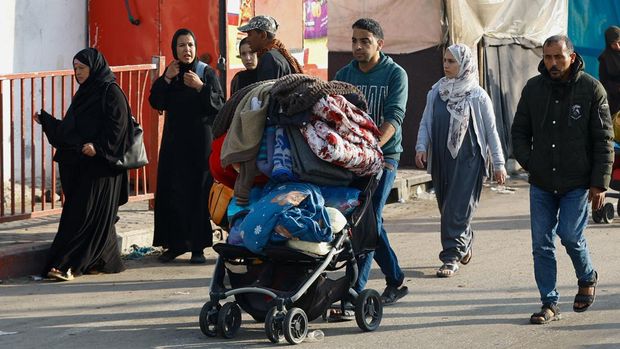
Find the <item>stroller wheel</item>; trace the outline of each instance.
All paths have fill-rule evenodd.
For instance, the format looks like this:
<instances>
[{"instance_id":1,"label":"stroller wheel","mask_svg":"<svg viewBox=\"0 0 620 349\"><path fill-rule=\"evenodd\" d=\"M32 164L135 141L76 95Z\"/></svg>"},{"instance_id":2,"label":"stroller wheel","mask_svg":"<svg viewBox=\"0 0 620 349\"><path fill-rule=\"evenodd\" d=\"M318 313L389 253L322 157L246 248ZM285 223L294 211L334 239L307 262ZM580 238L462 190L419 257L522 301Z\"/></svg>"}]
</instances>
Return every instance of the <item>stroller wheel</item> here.
<instances>
[{"instance_id":1,"label":"stroller wheel","mask_svg":"<svg viewBox=\"0 0 620 349\"><path fill-rule=\"evenodd\" d=\"M378 328L382 319L383 305L379 293L372 289L364 289L358 296L355 301L355 315L357 324L359 328L366 332L373 331Z\"/></svg>"},{"instance_id":2,"label":"stroller wheel","mask_svg":"<svg viewBox=\"0 0 620 349\"><path fill-rule=\"evenodd\" d=\"M603 219L603 209L599 209L601 210L593 210L592 213L592 218L594 222L599 224L602 223Z\"/></svg>"},{"instance_id":3,"label":"stroller wheel","mask_svg":"<svg viewBox=\"0 0 620 349\"><path fill-rule=\"evenodd\" d=\"M607 224L608 224L612 223L614 216L614 208L612 203L607 203L603 206L602 210L603 214L603 221Z\"/></svg>"},{"instance_id":4,"label":"stroller wheel","mask_svg":"<svg viewBox=\"0 0 620 349\"><path fill-rule=\"evenodd\" d=\"M234 337L239 329L241 324L241 310L236 302L228 302L224 304L219 312L217 320L217 329L220 335L224 337L229 339Z\"/></svg>"},{"instance_id":5,"label":"stroller wheel","mask_svg":"<svg viewBox=\"0 0 620 349\"><path fill-rule=\"evenodd\" d=\"M275 305L269 311L266 316L265 321L265 331L268 339L273 343L279 343L284 340L283 325L284 320L286 315L286 311L279 311Z\"/></svg>"},{"instance_id":6,"label":"stroller wheel","mask_svg":"<svg viewBox=\"0 0 620 349\"><path fill-rule=\"evenodd\" d=\"M289 310L284 321L284 335L287 341L291 344L299 344L303 342L307 335L308 331L308 319L306 313L300 308L295 307Z\"/></svg>"},{"instance_id":7,"label":"stroller wheel","mask_svg":"<svg viewBox=\"0 0 620 349\"><path fill-rule=\"evenodd\" d=\"M218 314L221 308L221 304L209 301L203 305L199 317L199 322L200 328L203 334L209 337L215 337L217 334L217 330Z\"/></svg>"}]
</instances>

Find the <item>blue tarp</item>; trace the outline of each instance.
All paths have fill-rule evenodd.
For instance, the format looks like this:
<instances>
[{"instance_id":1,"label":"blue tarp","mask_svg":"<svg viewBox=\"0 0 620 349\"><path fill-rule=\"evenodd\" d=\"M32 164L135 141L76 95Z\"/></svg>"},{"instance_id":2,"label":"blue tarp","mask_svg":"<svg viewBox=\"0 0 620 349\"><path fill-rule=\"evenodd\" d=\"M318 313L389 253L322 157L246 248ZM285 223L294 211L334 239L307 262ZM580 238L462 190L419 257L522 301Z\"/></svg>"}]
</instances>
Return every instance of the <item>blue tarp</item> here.
<instances>
[{"instance_id":1,"label":"blue tarp","mask_svg":"<svg viewBox=\"0 0 620 349\"><path fill-rule=\"evenodd\" d=\"M604 31L611 25L620 26L620 1L616 0L569 0L568 31L568 35L573 41L576 50L584 59L586 72L598 78L598 57L605 47Z\"/></svg>"}]
</instances>

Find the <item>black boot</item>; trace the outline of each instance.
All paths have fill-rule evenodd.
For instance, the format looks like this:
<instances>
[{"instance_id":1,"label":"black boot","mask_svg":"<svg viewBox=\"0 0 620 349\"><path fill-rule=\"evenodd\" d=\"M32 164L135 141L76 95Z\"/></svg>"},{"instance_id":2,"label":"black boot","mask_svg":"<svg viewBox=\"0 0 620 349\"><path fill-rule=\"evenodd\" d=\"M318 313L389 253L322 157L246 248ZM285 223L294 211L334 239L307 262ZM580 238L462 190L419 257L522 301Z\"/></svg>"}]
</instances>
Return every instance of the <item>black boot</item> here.
<instances>
[{"instance_id":1,"label":"black boot","mask_svg":"<svg viewBox=\"0 0 620 349\"><path fill-rule=\"evenodd\" d=\"M202 264L206 263L206 259L202 251L195 251L197 252L192 252L192 257L191 255L190 263L195 264Z\"/></svg>"}]
</instances>

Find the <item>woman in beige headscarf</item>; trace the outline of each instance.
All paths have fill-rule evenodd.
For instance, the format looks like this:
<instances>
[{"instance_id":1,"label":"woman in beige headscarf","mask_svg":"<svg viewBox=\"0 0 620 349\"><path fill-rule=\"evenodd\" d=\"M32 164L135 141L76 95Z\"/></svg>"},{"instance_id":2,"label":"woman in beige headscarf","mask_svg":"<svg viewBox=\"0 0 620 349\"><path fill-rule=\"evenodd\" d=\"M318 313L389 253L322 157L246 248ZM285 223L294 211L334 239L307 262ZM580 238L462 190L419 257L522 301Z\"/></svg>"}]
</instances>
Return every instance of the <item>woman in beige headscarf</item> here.
<instances>
[{"instance_id":1,"label":"woman in beige headscarf","mask_svg":"<svg viewBox=\"0 0 620 349\"><path fill-rule=\"evenodd\" d=\"M443 61L445 76L438 81L427 95L427 101L421 122L416 147L416 165L422 169L428 162L427 170L432 176L436 196L441 216L441 234L442 250L439 257L443 264L437 271L437 277L451 277L459 270L459 262L466 265L471 260L472 252L473 233L470 223L480 197L483 178L487 176L485 164L487 157L487 148L490 148L494 167L494 176L498 183L503 184L506 178L505 161L495 123L495 117L491 101L487 93L478 84L477 64L469 48L461 44L454 44L446 50Z\"/></svg>"}]
</instances>

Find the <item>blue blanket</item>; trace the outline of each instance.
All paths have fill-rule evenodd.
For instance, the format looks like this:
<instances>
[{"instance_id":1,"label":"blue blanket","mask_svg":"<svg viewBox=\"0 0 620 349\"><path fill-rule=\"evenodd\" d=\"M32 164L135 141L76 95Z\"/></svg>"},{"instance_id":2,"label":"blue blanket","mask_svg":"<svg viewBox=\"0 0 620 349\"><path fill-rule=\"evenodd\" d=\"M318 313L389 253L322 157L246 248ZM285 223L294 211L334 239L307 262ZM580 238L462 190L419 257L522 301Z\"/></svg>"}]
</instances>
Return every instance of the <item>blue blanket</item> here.
<instances>
[{"instance_id":1,"label":"blue blanket","mask_svg":"<svg viewBox=\"0 0 620 349\"><path fill-rule=\"evenodd\" d=\"M244 246L255 253L260 253L269 242L280 242L292 239L314 242L329 242L333 240L333 234L325 207L325 203L318 187L308 183L288 182L271 186L267 186L261 199L254 204L239 226L239 230L242 237Z\"/></svg>"}]
</instances>

